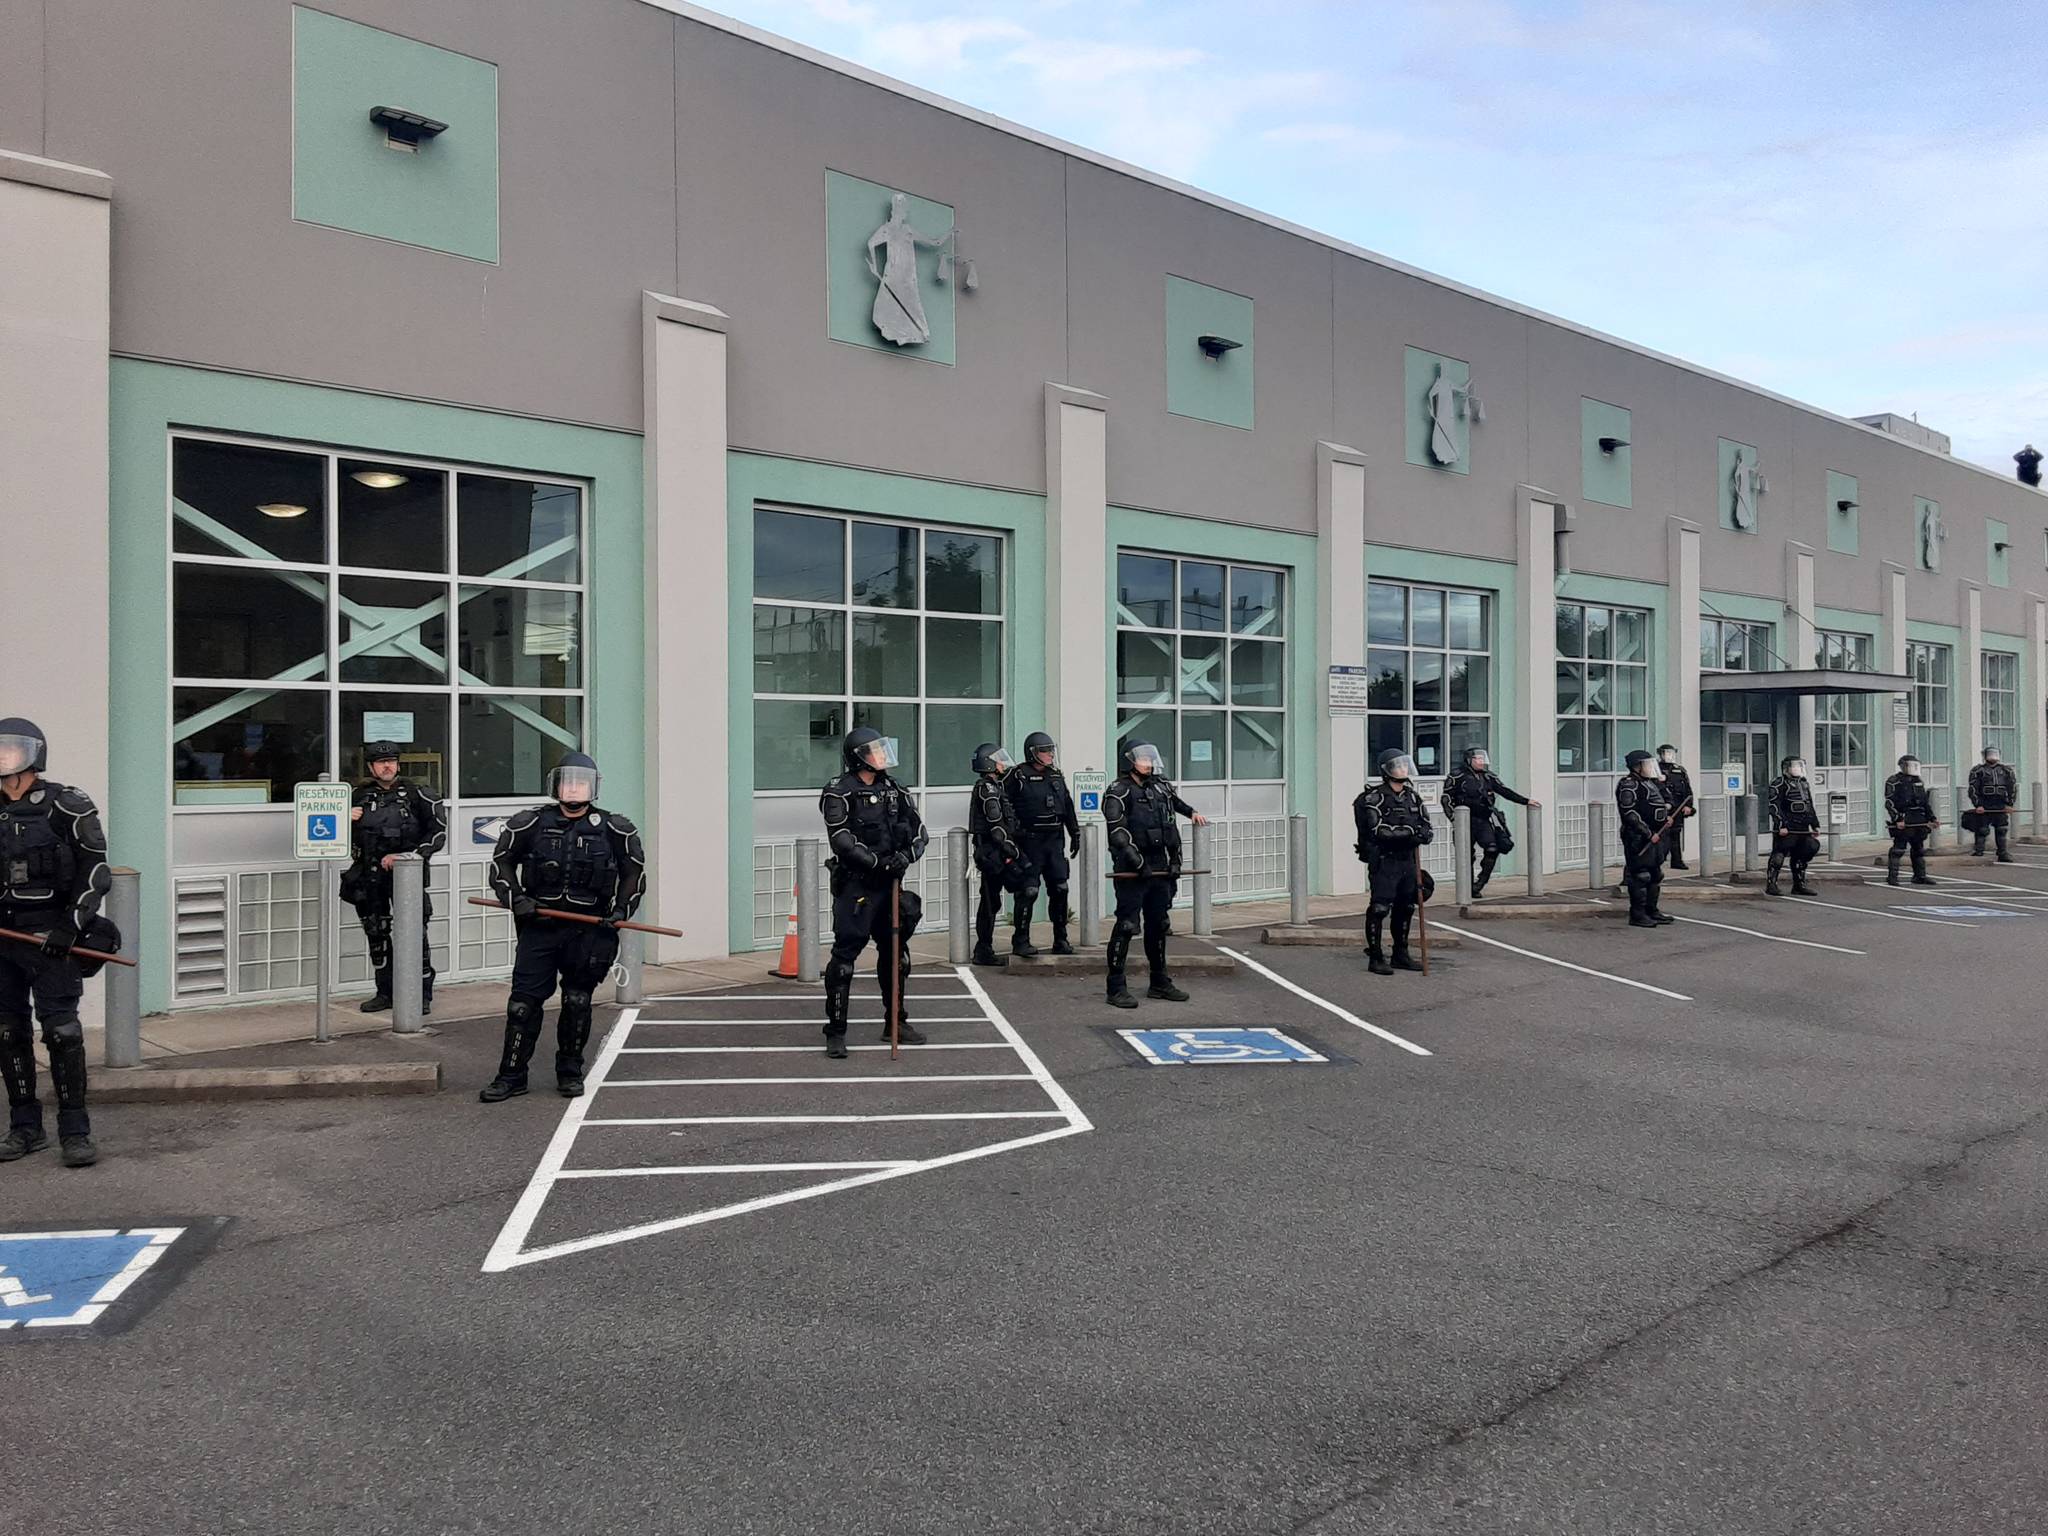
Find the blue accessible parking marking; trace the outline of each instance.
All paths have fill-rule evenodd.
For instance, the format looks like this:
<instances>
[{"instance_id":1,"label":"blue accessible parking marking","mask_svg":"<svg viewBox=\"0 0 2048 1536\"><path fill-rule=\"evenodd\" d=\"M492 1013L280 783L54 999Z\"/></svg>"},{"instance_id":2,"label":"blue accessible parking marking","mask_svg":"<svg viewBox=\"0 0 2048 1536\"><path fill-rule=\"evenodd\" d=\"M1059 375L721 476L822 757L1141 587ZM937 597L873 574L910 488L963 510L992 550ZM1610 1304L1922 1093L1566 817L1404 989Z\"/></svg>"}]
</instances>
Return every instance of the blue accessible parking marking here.
<instances>
[{"instance_id":1,"label":"blue accessible parking marking","mask_svg":"<svg viewBox=\"0 0 2048 1536\"><path fill-rule=\"evenodd\" d=\"M1972 905L1914 905L1903 907L1905 911L1941 917L1978 919L2020 918L2029 914L2020 911L1990 908Z\"/></svg>"},{"instance_id":2,"label":"blue accessible parking marking","mask_svg":"<svg viewBox=\"0 0 2048 1536\"><path fill-rule=\"evenodd\" d=\"M1274 1028L1195 1028L1174 1030L1121 1030L1117 1031L1149 1065L1298 1063L1302 1064L1325 1063L1327 1058Z\"/></svg>"},{"instance_id":3,"label":"blue accessible parking marking","mask_svg":"<svg viewBox=\"0 0 2048 1536\"><path fill-rule=\"evenodd\" d=\"M180 1258L195 1256L205 1237L186 1226L57 1229L38 1231L0 1232L0 1335L110 1332L126 1326L148 1303L138 1294L137 1284L178 1248Z\"/></svg>"}]
</instances>

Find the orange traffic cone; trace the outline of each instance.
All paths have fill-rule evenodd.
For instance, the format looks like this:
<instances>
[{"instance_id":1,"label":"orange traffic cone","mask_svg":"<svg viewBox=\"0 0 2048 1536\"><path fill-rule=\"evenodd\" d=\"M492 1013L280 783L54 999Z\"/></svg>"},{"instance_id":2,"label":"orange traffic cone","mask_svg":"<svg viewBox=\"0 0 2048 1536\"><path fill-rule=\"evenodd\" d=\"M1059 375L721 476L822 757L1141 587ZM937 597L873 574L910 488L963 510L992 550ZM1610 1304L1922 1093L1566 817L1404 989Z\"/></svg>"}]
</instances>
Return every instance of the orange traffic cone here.
<instances>
[{"instance_id":1,"label":"orange traffic cone","mask_svg":"<svg viewBox=\"0 0 2048 1536\"><path fill-rule=\"evenodd\" d=\"M793 882L792 910L788 919L779 965L770 973L775 977L786 979L797 979L799 975L798 956L798 926L797 903L801 900L800 891Z\"/></svg>"}]
</instances>

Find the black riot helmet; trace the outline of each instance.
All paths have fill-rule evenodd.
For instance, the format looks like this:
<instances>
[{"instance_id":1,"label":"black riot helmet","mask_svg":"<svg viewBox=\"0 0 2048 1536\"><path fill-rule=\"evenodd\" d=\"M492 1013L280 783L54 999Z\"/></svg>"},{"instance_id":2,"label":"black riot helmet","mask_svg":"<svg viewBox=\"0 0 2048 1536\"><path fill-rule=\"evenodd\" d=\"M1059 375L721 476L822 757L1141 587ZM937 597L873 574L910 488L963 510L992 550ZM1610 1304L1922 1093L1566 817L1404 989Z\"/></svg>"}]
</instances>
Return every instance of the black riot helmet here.
<instances>
[{"instance_id":1,"label":"black riot helmet","mask_svg":"<svg viewBox=\"0 0 2048 1536\"><path fill-rule=\"evenodd\" d=\"M1475 744L1466 746L1461 755L1461 763L1469 770L1484 772L1490 767L1490 755L1486 746Z\"/></svg>"},{"instance_id":2,"label":"black riot helmet","mask_svg":"<svg viewBox=\"0 0 2048 1536\"><path fill-rule=\"evenodd\" d=\"M380 739L366 743L363 748L363 760L366 766L385 760L397 761L402 755L400 745L394 741Z\"/></svg>"},{"instance_id":3,"label":"black riot helmet","mask_svg":"<svg viewBox=\"0 0 2048 1536\"><path fill-rule=\"evenodd\" d=\"M19 717L0 718L0 776L11 776L26 772L44 772L47 760L47 742L39 727L29 720Z\"/></svg>"},{"instance_id":4,"label":"black riot helmet","mask_svg":"<svg viewBox=\"0 0 2048 1536\"><path fill-rule=\"evenodd\" d=\"M898 760L894 741L872 727L858 727L848 733L843 742L843 762L848 771L866 771L883 772L896 766Z\"/></svg>"},{"instance_id":5,"label":"black riot helmet","mask_svg":"<svg viewBox=\"0 0 2048 1536\"><path fill-rule=\"evenodd\" d=\"M1412 759L1403 748L1388 748L1381 753L1376 767L1382 782L1399 781L1405 782L1413 778L1415 769Z\"/></svg>"},{"instance_id":6,"label":"black riot helmet","mask_svg":"<svg viewBox=\"0 0 2048 1536\"><path fill-rule=\"evenodd\" d=\"M1037 731L1028 735L1023 745L1025 763L1036 766L1035 759L1037 754L1043 752L1052 755L1056 750L1056 743L1050 735L1043 731Z\"/></svg>"},{"instance_id":7,"label":"black riot helmet","mask_svg":"<svg viewBox=\"0 0 2048 1536\"><path fill-rule=\"evenodd\" d=\"M1781 761L1781 774L1790 777L1805 777L1805 759L1796 753L1784 757Z\"/></svg>"},{"instance_id":8,"label":"black riot helmet","mask_svg":"<svg viewBox=\"0 0 2048 1536\"><path fill-rule=\"evenodd\" d=\"M1627 769L1630 774L1645 777L1658 777L1655 756L1646 750L1637 749L1629 752L1625 760ZM1645 765L1650 766L1651 772L1647 774L1641 773Z\"/></svg>"},{"instance_id":9,"label":"black riot helmet","mask_svg":"<svg viewBox=\"0 0 2048 1536\"><path fill-rule=\"evenodd\" d=\"M1909 753L1898 758L1898 767L1901 772L1910 776L1918 776L1921 761L1913 754Z\"/></svg>"},{"instance_id":10,"label":"black riot helmet","mask_svg":"<svg viewBox=\"0 0 2048 1536\"><path fill-rule=\"evenodd\" d=\"M556 767L548 776L547 789L549 796L565 807L572 805L588 806L596 801L601 777L593 758L581 752L572 752L563 756Z\"/></svg>"},{"instance_id":11,"label":"black riot helmet","mask_svg":"<svg viewBox=\"0 0 2048 1536\"><path fill-rule=\"evenodd\" d=\"M1133 739L1125 743L1120 752L1119 763L1120 771L1126 776L1136 778L1142 776L1137 772L1140 765L1144 765L1144 775L1156 775L1163 772L1163 755L1154 743Z\"/></svg>"},{"instance_id":12,"label":"black riot helmet","mask_svg":"<svg viewBox=\"0 0 2048 1536\"><path fill-rule=\"evenodd\" d=\"M972 761L972 771L978 776L1007 773L1012 765L1005 750L998 743L984 742L976 747Z\"/></svg>"}]
</instances>

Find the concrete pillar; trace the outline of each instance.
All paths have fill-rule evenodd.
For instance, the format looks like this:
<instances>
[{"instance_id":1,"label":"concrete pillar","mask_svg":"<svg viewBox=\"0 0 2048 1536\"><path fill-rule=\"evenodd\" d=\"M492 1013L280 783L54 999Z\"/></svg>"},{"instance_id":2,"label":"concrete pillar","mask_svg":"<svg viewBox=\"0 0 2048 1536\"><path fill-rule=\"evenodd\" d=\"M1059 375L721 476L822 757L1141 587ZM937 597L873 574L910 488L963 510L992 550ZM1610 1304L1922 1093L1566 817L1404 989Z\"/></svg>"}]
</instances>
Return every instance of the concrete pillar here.
<instances>
[{"instance_id":1,"label":"concrete pillar","mask_svg":"<svg viewBox=\"0 0 2048 1536\"><path fill-rule=\"evenodd\" d=\"M1815 556L1812 548L1796 541L1785 542L1785 566L1787 620L1784 665L1792 670L1816 667L1817 626L1814 621L1815 604ZM1780 755L1795 752L1811 760L1814 755L1816 705L1812 695L1801 695L1797 701L1797 733L1795 741Z\"/></svg>"},{"instance_id":2,"label":"concrete pillar","mask_svg":"<svg viewBox=\"0 0 2048 1536\"><path fill-rule=\"evenodd\" d=\"M1982 586L1975 581L1959 581L1958 604L1958 624L1961 638L1953 687L1953 717L1957 723L1958 737L1955 750L1956 784L1965 785L1970 767L1979 762L1984 740L1982 680Z\"/></svg>"},{"instance_id":3,"label":"concrete pillar","mask_svg":"<svg viewBox=\"0 0 2048 1536\"><path fill-rule=\"evenodd\" d=\"M1894 674L1905 673L1907 661L1906 575L1902 566L1889 562L1883 562L1880 571L1881 650L1884 669ZM1902 720L1894 724L1898 716L1893 697L1879 699L1878 707L1882 712L1873 733L1874 742L1890 742L1889 750L1880 755L1876 766L1885 777L1895 770L1896 761L1907 751L1908 730Z\"/></svg>"},{"instance_id":4,"label":"concrete pillar","mask_svg":"<svg viewBox=\"0 0 2048 1536\"><path fill-rule=\"evenodd\" d=\"M122 806L109 797L109 477L110 179L98 172L33 156L0 151L0 513L15 551L45 551L48 557L0 560L0 614L6 615L10 661L5 712L33 719L48 736L50 776L86 789L105 810L113 858L120 863L141 862L138 852L126 851ZM140 951L146 964L163 964L168 927L124 937L130 954ZM88 1026L100 1022L102 988L88 985L80 1014ZM154 892L155 912L167 918L168 904ZM63 580L51 581L52 560L61 561Z\"/></svg>"},{"instance_id":5,"label":"concrete pillar","mask_svg":"<svg viewBox=\"0 0 2048 1536\"><path fill-rule=\"evenodd\" d=\"M1692 769L1697 784L1702 775L1721 766L1700 763L1700 673L1699 631L1701 615L1700 574L1700 526L1684 519L1671 518L1667 523L1667 693L1664 715L1668 734L1663 738L1678 748L1681 762Z\"/></svg>"},{"instance_id":6,"label":"concrete pillar","mask_svg":"<svg viewBox=\"0 0 2048 1536\"><path fill-rule=\"evenodd\" d=\"M1562 502L1556 495L1522 484L1515 491L1517 560L1515 612L1518 632L1511 647L1515 672L1516 715L1505 751L1497 753L1516 787L1551 813L1556 804L1556 534ZM1539 846L1553 866L1558 838L1528 839L1530 858Z\"/></svg>"},{"instance_id":7,"label":"concrete pillar","mask_svg":"<svg viewBox=\"0 0 2048 1536\"><path fill-rule=\"evenodd\" d=\"M729 641L733 595L728 591L727 410L727 316L709 305L643 293L645 400L644 450L646 802L641 823L651 866L646 920L683 930L683 939L647 936L655 963L726 955L731 947L728 881L702 878L704 850L716 850L721 866L730 835L730 807L723 783L707 786L701 769L705 742L723 740L735 726L729 717Z\"/></svg>"},{"instance_id":8,"label":"concrete pillar","mask_svg":"<svg viewBox=\"0 0 2048 1536\"><path fill-rule=\"evenodd\" d=\"M1366 576L1365 572L1366 458L1356 450L1321 441L1315 449L1318 534L1317 669L1326 686L1319 693L1316 726L1317 767L1324 800L1314 815L1314 855L1325 872L1317 887L1333 894L1358 894L1366 889L1366 871L1354 853L1355 832L1350 803L1367 782L1366 721L1362 716L1330 717L1327 694L1329 667L1365 665Z\"/></svg>"},{"instance_id":9,"label":"concrete pillar","mask_svg":"<svg viewBox=\"0 0 2048 1536\"><path fill-rule=\"evenodd\" d=\"M2048 600L2029 592L2026 602L2026 652L2023 660L2020 697L2022 769L2022 783L2048 781ZM2041 827L2032 828L2034 835L2042 835Z\"/></svg>"},{"instance_id":10,"label":"concrete pillar","mask_svg":"<svg viewBox=\"0 0 2048 1536\"><path fill-rule=\"evenodd\" d=\"M1046 433L1046 613L1047 729L1059 744L1061 764L1069 775L1078 769L1115 770L1111 749L1109 615L1113 598L1113 565L1107 532L1106 422L1109 403L1104 396L1048 382L1044 394Z\"/></svg>"}]
</instances>

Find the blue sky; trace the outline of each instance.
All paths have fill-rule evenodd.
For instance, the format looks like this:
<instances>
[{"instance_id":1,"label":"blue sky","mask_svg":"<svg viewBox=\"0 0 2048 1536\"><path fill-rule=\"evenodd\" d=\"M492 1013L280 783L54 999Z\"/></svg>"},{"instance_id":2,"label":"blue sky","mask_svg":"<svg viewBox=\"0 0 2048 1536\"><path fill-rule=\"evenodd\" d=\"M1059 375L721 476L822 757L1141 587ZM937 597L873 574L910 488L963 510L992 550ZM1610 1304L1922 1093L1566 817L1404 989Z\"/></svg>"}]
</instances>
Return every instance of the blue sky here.
<instances>
[{"instance_id":1,"label":"blue sky","mask_svg":"<svg viewBox=\"0 0 2048 1536\"><path fill-rule=\"evenodd\" d=\"M940 93L1442 274L1848 415L1897 409L1951 435L1957 453L2008 473L2021 442L2048 440L2048 136L2039 47L2019 0L1700 0L1004 0L724 0L716 9Z\"/></svg>"}]
</instances>

